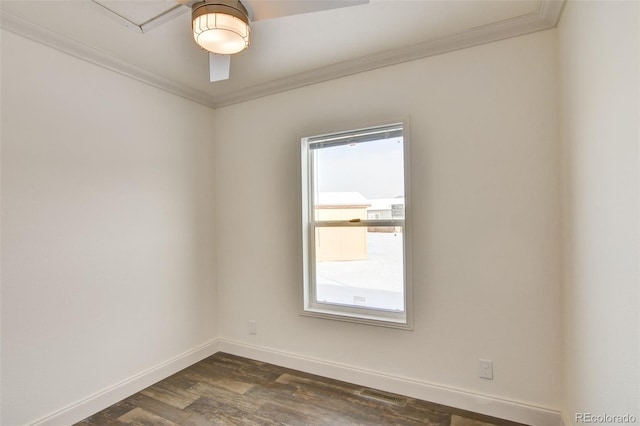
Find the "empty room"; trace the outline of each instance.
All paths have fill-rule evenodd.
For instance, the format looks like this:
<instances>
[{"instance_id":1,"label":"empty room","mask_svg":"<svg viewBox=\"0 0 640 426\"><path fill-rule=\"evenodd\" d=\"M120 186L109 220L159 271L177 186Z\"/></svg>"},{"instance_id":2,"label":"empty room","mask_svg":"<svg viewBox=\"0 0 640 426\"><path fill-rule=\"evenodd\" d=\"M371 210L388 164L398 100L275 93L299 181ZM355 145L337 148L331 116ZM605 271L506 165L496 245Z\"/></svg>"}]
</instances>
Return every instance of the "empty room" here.
<instances>
[{"instance_id":1,"label":"empty room","mask_svg":"<svg viewBox=\"0 0 640 426\"><path fill-rule=\"evenodd\" d=\"M435 425L446 426L640 424L640 2L560 0L341 0L141 0L0 1L1 282L0 425L132 424Z\"/></svg>"}]
</instances>

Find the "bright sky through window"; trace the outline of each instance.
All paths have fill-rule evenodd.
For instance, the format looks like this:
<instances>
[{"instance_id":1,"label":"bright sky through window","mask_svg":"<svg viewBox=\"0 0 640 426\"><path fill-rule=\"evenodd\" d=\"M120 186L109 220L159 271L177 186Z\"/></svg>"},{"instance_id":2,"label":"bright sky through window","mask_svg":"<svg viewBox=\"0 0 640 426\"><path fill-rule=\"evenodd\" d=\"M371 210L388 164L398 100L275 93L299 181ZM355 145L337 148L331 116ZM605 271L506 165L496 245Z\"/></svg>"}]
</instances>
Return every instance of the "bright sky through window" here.
<instances>
[{"instance_id":1,"label":"bright sky through window","mask_svg":"<svg viewBox=\"0 0 640 426\"><path fill-rule=\"evenodd\" d=\"M318 150L317 155L318 170L317 175L317 190L321 192L358 192L368 199L404 197L403 149L402 138L394 138L334 146Z\"/></svg>"}]
</instances>

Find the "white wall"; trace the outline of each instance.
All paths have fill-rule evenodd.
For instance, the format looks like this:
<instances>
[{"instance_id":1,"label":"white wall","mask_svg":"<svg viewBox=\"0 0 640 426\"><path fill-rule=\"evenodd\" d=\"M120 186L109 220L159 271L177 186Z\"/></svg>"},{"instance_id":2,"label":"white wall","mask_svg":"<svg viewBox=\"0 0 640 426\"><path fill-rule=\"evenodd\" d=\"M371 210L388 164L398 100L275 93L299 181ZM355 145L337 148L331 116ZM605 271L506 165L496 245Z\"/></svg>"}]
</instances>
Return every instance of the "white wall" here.
<instances>
[{"instance_id":1,"label":"white wall","mask_svg":"<svg viewBox=\"0 0 640 426\"><path fill-rule=\"evenodd\" d=\"M567 4L558 28L562 123L561 129L564 154L565 282L564 302L565 342L565 413L572 424L576 413L584 412L615 415L634 414L640 420L640 395L639 238L639 188L640 48L640 8L638 2L571 2Z\"/></svg>"},{"instance_id":2,"label":"white wall","mask_svg":"<svg viewBox=\"0 0 640 426\"><path fill-rule=\"evenodd\" d=\"M547 31L359 74L215 110L216 169L216 221L221 335L232 341L358 368L551 408L560 408L561 345L559 231L560 214L559 165L556 113L556 68L555 31ZM299 316L301 275L299 137L383 122L410 115L411 125L414 234L413 238L415 331L402 331ZM495 379L491 382L477 377L477 358L493 359ZM248 335L247 320L257 319L258 335Z\"/></svg>"},{"instance_id":3,"label":"white wall","mask_svg":"<svg viewBox=\"0 0 640 426\"><path fill-rule=\"evenodd\" d=\"M639 238L638 114L639 10L637 2L568 2L557 31L547 31L347 77L220 109L216 112L2 31L2 425L24 424L45 416L220 336L232 342L520 402L564 411L571 420L576 412L638 415L640 371L638 278ZM301 275L298 137L404 118L411 117L414 241L415 331L392 330L299 316ZM477 378L477 357L494 359L495 380ZM247 334L247 320L258 320L258 335ZM565 225L560 236L560 209ZM563 271L564 294L559 290Z\"/></svg>"},{"instance_id":4,"label":"white wall","mask_svg":"<svg viewBox=\"0 0 640 426\"><path fill-rule=\"evenodd\" d=\"M213 148L210 137L212 110L8 33L2 30L2 424L9 426L32 422L217 338L213 219Z\"/></svg>"}]
</instances>

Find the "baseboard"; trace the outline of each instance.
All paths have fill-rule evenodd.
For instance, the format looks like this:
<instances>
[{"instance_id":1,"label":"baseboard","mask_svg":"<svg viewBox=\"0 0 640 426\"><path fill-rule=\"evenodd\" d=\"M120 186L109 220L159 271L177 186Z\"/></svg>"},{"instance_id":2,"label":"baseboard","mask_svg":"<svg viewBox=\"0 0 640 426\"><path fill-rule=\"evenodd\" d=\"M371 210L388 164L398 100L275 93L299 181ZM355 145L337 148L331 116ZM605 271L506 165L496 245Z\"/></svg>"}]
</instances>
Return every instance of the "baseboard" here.
<instances>
[{"instance_id":1,"label":"baseboard","mask_svg":"<svg viewBox=\"0 0 640 426\"><path fill-rule=\"evenodd\" d=\"M214 354L219 351L219 342L217 338L213 340L159 364L125 380L100 391L86 398L39 419L30 424L34 426L56 426L75 423L120 401L169 376Z\"/></svg>"},{"instance_id":2,"label":"baseboard","mask_svg":"<svg viewBox=\"0 0 640 426\"><path fill-rule=\"evenodd\" d=\"M535 426L567 426L571 424L563 414L557 411L535 406L414 380L407 378L389 375L352 366L339 364L263 347L255 346L224 339L216 339L166 361L33 422L31 426L57 426L63 424L73 424L175 373L220 351L335 379L404 395L483 414Z\"/></svg>"},{"instance_id":3,"label":"baseboard","mask_svg":"<svg viewBox=\"0 0 640 426\"><path fill-rule=\"evenodd\" d=\"M482 395L463 390L456 389L363 369L352 366L329 362L263 347L254 346L224 339L220 339L219 344L220 351L305 372L412 397L478 413L535 426L560 426L564 425L562 413L556 411L519 402Z\"/></svg>"}]
</instances>

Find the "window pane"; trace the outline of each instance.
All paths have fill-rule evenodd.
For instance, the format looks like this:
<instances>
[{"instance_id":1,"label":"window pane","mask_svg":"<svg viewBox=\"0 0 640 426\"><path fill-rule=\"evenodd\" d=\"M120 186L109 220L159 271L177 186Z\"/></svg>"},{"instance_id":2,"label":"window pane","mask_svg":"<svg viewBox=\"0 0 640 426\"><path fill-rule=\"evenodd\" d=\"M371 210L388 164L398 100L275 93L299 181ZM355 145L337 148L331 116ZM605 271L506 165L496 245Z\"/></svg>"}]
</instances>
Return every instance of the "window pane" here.
<instances>
[{"instance_id":1,"label":"window pane","mask_svg":"<svg viewBox=\"0 0 640 426\"><path fill-rule=\"evenodd\" d=\"M401 227L382 227L378 228L356 227L318 227L316 231L316 259L315 268L316 302L397 311L404 311L403 252L403 236Z\"/></svg>"},{"instance_id":2,"label":"window pane","mask_svg":"<svg viewBox=\"0 0 640 426\"><path fill-rule=\"evenodd\" d=\"M403 142L402 135L389 138L322 147L313 149L313 190L314 220L376 219L375 212L382 220L381 213L374 211L374 205L386 205L383 210L387 209L391 219L391 204L404 204L404 175ZM393 199L402 199L394 203Z\"/></svg>"}]
</instances>

